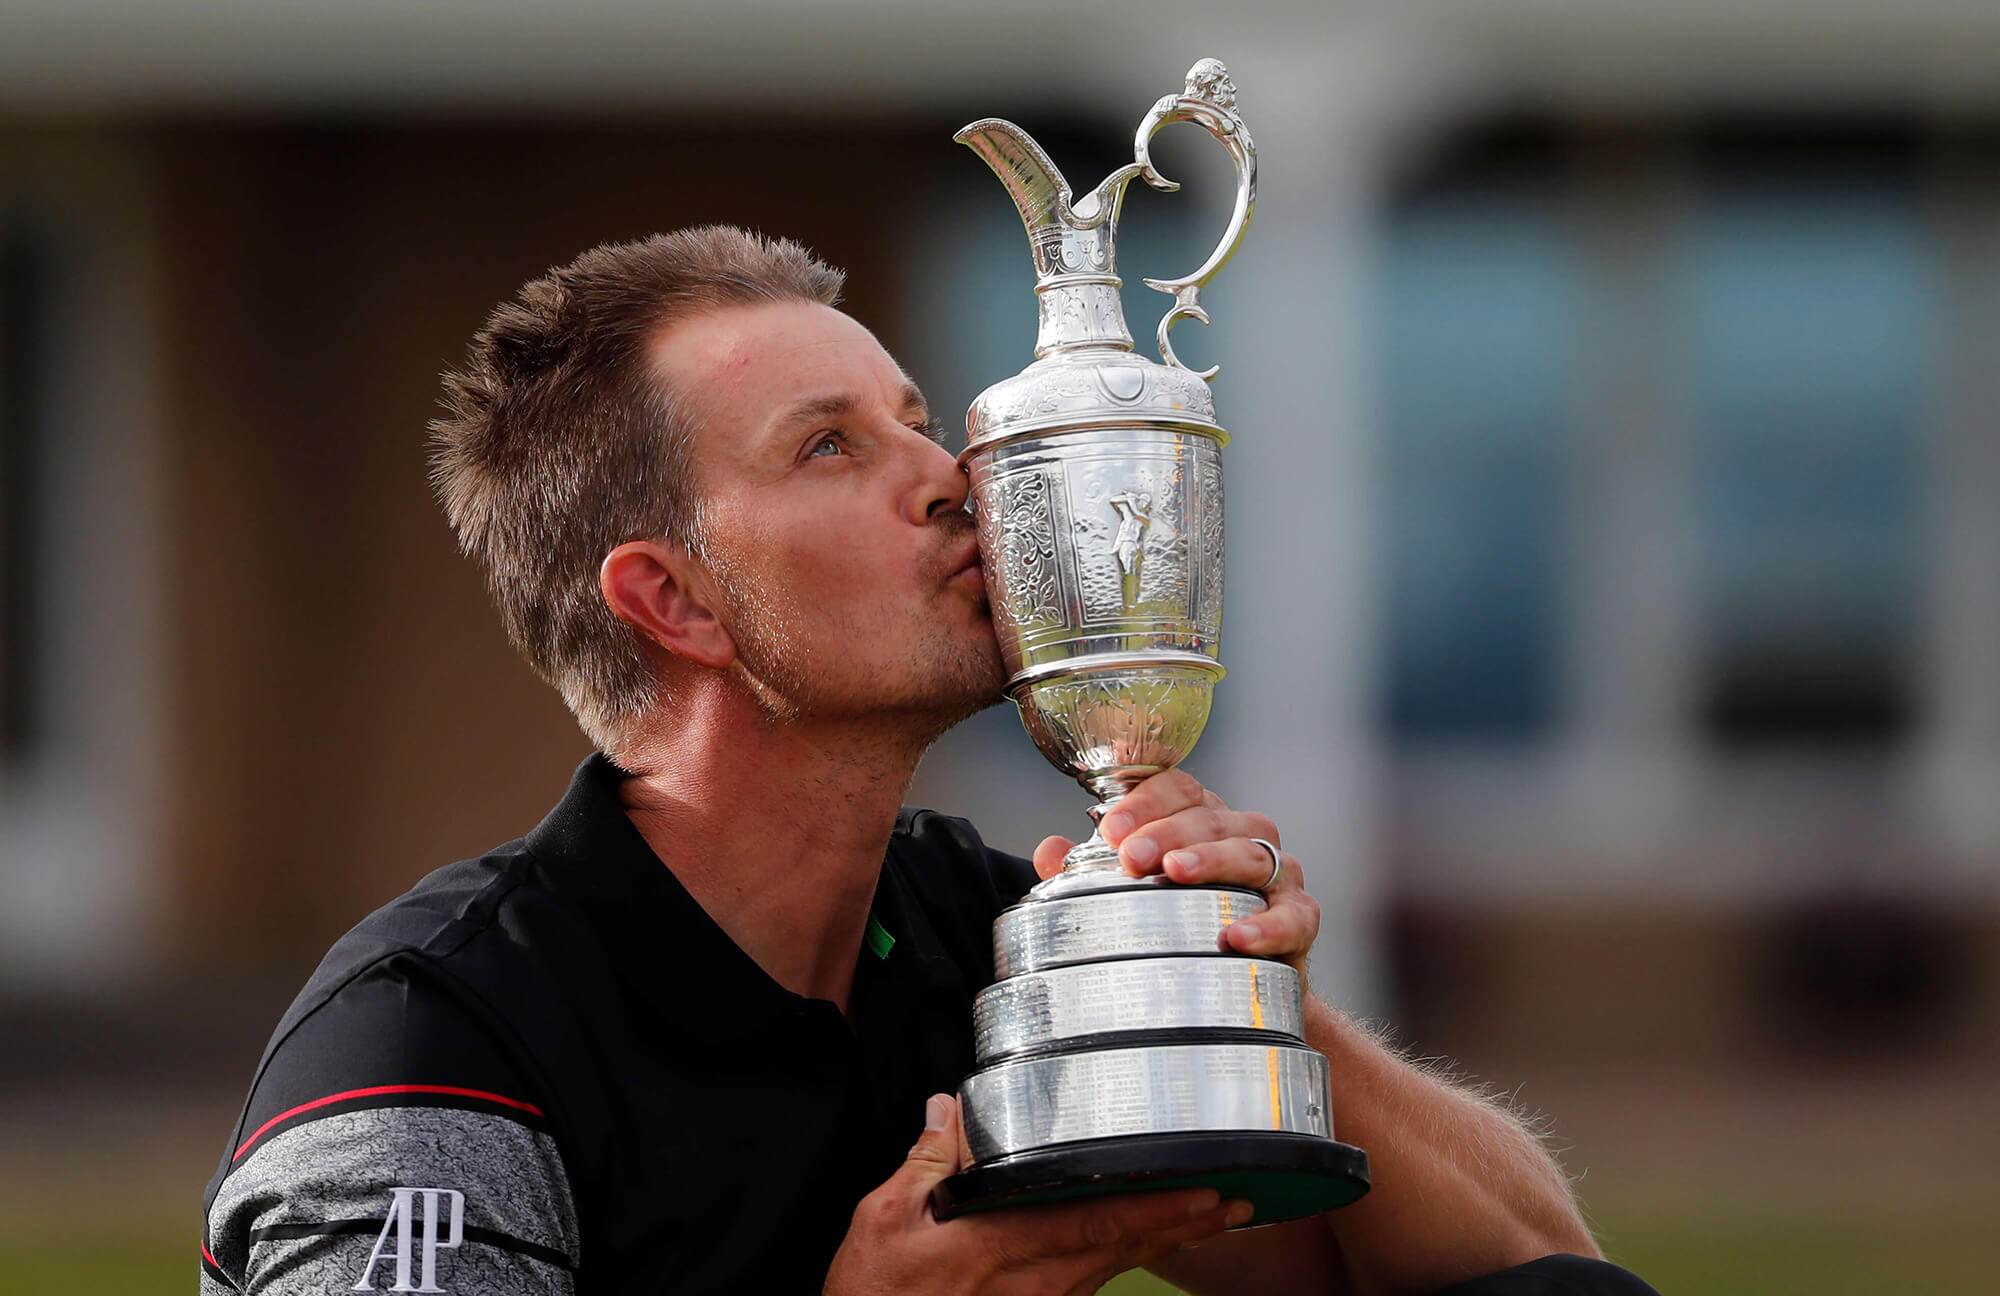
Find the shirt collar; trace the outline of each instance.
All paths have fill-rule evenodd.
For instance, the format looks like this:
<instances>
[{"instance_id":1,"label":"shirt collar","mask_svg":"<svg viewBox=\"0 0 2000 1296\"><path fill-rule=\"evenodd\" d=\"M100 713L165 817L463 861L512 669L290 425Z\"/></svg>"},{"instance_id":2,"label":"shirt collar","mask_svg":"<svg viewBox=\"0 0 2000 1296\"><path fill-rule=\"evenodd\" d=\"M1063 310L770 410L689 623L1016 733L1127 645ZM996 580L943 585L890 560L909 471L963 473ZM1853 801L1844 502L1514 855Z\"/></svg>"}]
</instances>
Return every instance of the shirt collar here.
<instances>
[{"instance_id":1,"label":"shirt collar","mask_svg":"<svg viewBox=\"0 0 2000 1296\"><path fill-rule=\"evenodd\" d=\"M554 889L576 901L602 935L607 953L639 995L677 1022L698 1018L700 1029L710 1034L769 1029L810 1002L776 982L720 928L648 844L627 813L618 786L632 775L599 752L579 764L562 800L524 840ZM899 873L908 864L899 857L900 833L890 843L873 905L874 916L895 941L885 957L861 948L856 980L857 1006L865 1017L866 1001L895 980L913 976L934 989L960 989L964 982Z\"/></svg>"},{"instance_id":2,"label":"shirt collar","mask_svg":"<svg viewBox=\"0 0 2000 1296\"><path fill-rule=\"evenodd\" d=\"M729 1035L765 1029L801 1002L737 946L691 895L647 843L626 812L618 786L632 775L599 752L579 764L561 801L524 840L551 888L582 910L632 994L677 1023L698 1018L704 1033Z\"/></svg>"}]
</instances>

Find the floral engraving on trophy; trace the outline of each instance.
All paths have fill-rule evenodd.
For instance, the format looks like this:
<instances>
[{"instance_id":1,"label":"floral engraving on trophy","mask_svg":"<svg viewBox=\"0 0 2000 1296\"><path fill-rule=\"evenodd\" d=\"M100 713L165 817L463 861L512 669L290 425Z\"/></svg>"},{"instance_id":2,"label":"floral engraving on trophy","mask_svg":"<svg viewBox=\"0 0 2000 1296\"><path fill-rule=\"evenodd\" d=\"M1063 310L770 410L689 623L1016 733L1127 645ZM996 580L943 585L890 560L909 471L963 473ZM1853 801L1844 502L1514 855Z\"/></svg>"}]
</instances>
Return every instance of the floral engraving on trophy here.
<instances>
[{"instance_id":1,"label":"floral engraving on trophy","mask_svg":"<svg viewBox=\"0 0 2000 1296\"><path fill-rule=\"evenodd\" d=\"M1115 285L1099 282L1068 282L1043 290L1038 299L1039 319L1036 354L1045 355L1085 345L1111 344L1123 347L1129 346L1130 340L1117 299Z\"/></svg>"},{"instance_id":2,"label":"floral engraving on trophy","mask_svg":"<svg viewBox=\"0 0 2000 1296\"><path fill-rule=\"evenodd\" d=\"M1042 472L1032 471L1009 475L998 483L999 508L979 510L980 545L985 552L1001 553L1002 596L996 609L996 627L1007 642L1063 622L1056 569L1055 535L1047 477Z\"/></svg>"},{"instance_id":3,"label":"floral engraving on trophy","mask_svg":"<svg viewBox=\"0 0 2000 1296\"><path fill-rule=\"evenodd\" d=\"M1030 230L1031 248L1038 276L1062 273L1070 269L1064 258L1065 233L1059 226L1051 225Z\"/></svg>"},{"instance_id":4,"label":"floral engraving on trophy","mask_svg":"<svg viewBox=\"0 0 2000 1296\"><path fill-rule=\"evenodd\" d=\"M1127 336L1122 318L1122 311L1114 311L1107 304L1101 292L1092 295L1090 302L1091 323L1090 327L1092 339L1098 339Z\"/></svg>"},{"instance_id":5,"label":"floral engraving on trophy","mask_svg":"<svg viewBox=\"0 0 2000 1296\"><path fill-rule=\"evenodd\" d=\"M1056 326L1063 335L1061 340L1068 341L1080 338L1097 319L1084 293L1071 291L1043 295L1042 302L1053 305Z\"/></svg>"},{"instance_id":6,"label":"floral engraving on trophy","mask_svg":"<svg viewBox=\"0 0 2000 1296\"><path fill-rule=\"evenodd\" d=\"M1065 371L1052 374L1045 381L1023 385L1014 392L1001 412L1000 421L1006 423L1049 416L1079 407L1085 402L1095 400L1087 371Z\"/></svg>"},{"instance_id":7,"label":"floral engraving on trophy","mask_svg":"<svg viewBox=\"0 0 2000 1296\"><path fill-rule=\"evenodd\" d=\"M1193 614L1196 624L1208 635L1219 635L1226 559L1224 526L1222 469L1219 455L1211 453L1201 457L1197 474L1198 492L1194 515L1200 521L1199 556L1196 573L1198 593Z\"/></svg>"}]
</instances>

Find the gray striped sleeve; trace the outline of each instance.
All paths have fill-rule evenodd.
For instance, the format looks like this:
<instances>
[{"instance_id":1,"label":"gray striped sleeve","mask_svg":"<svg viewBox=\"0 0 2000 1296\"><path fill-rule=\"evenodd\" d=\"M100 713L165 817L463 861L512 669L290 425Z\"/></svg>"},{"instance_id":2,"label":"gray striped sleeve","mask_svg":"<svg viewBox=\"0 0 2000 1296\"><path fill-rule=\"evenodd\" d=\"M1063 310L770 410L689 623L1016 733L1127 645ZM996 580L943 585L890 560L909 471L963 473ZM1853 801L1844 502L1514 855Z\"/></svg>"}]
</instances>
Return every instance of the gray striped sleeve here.
<instances>
[{"instance_id":1,"label":"gray striped sleeve","mask_svg":"<svg viewBox=\"0 0 2000 1296\"><path fill-rule=\"evenodd\" d=\"M547 1134L496 1113L399 1105L344 1112L292 1126L254 1147L220 1185L209 1215L209 1244L217 1264L249 1296L286 1296L354 1291L443 1293L447 1296L569 1296L580 1257L571 1191L556 1146ZM221 1286L204 1272L203 1296Z\"/></svg>"}]
</instances>

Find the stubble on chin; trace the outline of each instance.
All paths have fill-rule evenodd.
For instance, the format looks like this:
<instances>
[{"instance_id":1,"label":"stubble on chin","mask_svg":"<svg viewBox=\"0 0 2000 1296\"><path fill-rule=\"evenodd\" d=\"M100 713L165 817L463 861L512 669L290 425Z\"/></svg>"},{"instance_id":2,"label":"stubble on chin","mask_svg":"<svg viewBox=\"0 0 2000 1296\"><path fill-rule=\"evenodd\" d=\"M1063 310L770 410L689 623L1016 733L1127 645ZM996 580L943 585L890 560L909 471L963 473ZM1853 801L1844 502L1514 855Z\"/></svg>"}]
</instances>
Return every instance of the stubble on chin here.
<instances>
[{"instance_id":1,"label":"stubble on chin","mask_svg":"<svg viewBox=\"0 0 2000 1296\"><path fill-rule=\"evenodd\" d=\"M997 643L990 635L959 638L939 623L904 641L894 660L864 661L857 656L837 654L815 643L820 638L844 644L877 644L880 639L865 632L865 612L836 616L828 626L824 608L810 614L796 604L748 597L737 601L730 620L739 660L732 668L767 719L782 724L847 717L874 725L907 727L913 740L926 745L957 723L1004 700L1005 669Z\"/></svg>"},{"instance_id":2,"label":"stubble on chin","mask_svg":"<svg viewBox=\"0 0 2000 1296\"><path fill-rule=\"evenodd\" d=\"M1006 672L997 643L989 642L959 645L959 652L949 671L950 687L940 687L938 700L948 717L938 733L1003 701Z\"/></svg>"}]
</instances>

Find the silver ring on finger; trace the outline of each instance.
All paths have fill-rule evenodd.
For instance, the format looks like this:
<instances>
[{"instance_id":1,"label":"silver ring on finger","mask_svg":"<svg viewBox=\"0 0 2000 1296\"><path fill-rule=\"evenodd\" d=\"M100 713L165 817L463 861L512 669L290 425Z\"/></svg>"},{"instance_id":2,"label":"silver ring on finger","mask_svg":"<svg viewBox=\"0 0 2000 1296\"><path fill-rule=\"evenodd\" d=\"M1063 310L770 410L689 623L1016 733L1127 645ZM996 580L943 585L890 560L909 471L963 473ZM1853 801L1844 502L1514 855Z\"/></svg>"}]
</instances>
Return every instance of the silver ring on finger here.
<instances>
[{"instance_id":1,"label":"silver ring on finger","mask_svg":"<svg viewBox=\"0 0 2000 1296\"><path fill-rule=\"evenodd\" d=\"M1248 840L1261 847L1271 856L1273 864L1271 874L1257 888L1260 892L1268 890L1278 879L1282 871L1283 860L1280 850L1274 843L1262 838L1253 837Z\"/></svg>"}]
</instances>

